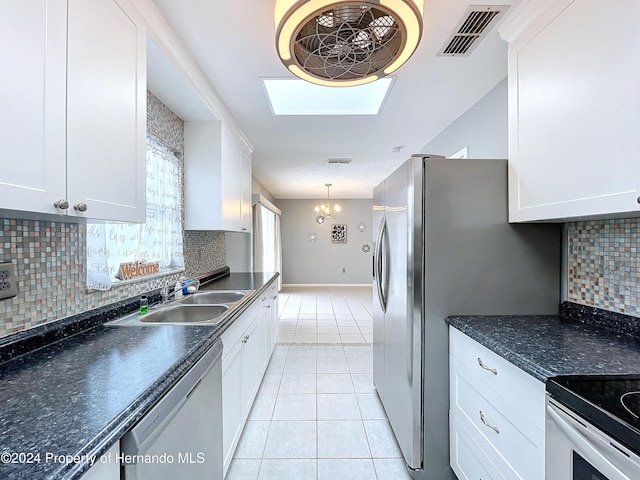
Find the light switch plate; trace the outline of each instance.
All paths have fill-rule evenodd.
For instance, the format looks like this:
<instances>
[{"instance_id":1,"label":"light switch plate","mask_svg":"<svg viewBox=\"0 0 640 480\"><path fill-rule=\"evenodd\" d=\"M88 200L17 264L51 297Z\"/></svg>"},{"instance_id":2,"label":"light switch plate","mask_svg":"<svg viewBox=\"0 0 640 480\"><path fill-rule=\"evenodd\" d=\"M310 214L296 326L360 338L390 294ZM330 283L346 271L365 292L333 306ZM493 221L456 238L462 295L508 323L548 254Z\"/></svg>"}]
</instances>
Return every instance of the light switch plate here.
<instances>
[{"instance_id":1,"label":"light switch plate","mask_svg":"<svg viewBox=\"0 0 640 480\"><path fill-rule=\"evenodd\" d=\"M18 292L17 287L17 281L15 271L15 265L11 262L0 262L0 300L10 298L16 296Z\"/></svg>"}]
</instances>

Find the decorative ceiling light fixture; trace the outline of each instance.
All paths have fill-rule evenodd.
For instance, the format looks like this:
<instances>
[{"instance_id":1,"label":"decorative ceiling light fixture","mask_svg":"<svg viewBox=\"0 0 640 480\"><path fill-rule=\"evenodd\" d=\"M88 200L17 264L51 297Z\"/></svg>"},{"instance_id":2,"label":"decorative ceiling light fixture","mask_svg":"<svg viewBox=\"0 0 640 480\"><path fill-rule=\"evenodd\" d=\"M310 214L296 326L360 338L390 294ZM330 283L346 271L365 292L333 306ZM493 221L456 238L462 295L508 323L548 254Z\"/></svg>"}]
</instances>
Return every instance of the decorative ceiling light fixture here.
<instances>
[{"instance_id":1,"label":"decorative ceiling light fixture","mask_svg":"<svg viewBox=\"0 0 640 480\"><path fill-rule=\"evenodd\" d=\"M327 202L328 203L315 207L315 219L316 223L321 224L326 220L336 218L341 212L341 207L336 204L333 211L331 209L331 204ZM329 190L332 184L328 183L324 185L327 187L327 197L329 200Z\"/></svg>"},{"instance_id":2,"label":"decorative ceiling light fixture","mask_svg":"<svg viewBox=\"0 0 640 480\"><path fill-rule=\"evenodd\" d=\"M293 74L302 79L322 86L351 86L369 83L393 72L406 62L416 49L422 34L423 0L276 0L275 11L276 39L276 49L281 60Z\"/></svg>"}]
</instances>

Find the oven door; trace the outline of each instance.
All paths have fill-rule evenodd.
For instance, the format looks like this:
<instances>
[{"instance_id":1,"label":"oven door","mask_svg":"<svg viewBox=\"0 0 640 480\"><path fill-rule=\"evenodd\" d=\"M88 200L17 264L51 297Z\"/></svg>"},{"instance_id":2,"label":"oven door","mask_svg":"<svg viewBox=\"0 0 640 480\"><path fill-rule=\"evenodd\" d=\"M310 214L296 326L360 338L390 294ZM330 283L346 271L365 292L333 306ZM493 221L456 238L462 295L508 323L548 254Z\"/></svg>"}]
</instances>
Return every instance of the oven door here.
<instances>
[{"instance_id":1,"label":"oven door","mask_svg":"<svg viewBox=\"0 0 640 480\"><path fill-rule=\"evenodd\" d=\"M631 480L640 478L640 458L634 453L599 430L566 407L547 396L545 435L545 480L582 480L586 479L601 480Z\"/></svg>"}]
</instances>

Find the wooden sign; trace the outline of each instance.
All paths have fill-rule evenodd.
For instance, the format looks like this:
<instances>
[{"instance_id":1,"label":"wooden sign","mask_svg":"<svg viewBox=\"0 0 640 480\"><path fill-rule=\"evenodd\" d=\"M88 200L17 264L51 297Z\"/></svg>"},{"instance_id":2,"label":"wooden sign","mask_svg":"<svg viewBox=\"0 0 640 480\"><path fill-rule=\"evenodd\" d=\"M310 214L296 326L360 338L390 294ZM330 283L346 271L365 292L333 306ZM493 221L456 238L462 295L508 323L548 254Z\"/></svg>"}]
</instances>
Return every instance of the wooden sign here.
<instances>
[{"instance_id":1,"label":"wooden sign","mask_svg":"<svg viewBox=\"0 0 640 480\"><path fill-rule=\"evenodd\" d=\"M141 263L143 262L130 262L126 263L121 263L117 276L121 280L129 279L158 273L160 269L159 262Z\"/></svg>"}]
</instances>

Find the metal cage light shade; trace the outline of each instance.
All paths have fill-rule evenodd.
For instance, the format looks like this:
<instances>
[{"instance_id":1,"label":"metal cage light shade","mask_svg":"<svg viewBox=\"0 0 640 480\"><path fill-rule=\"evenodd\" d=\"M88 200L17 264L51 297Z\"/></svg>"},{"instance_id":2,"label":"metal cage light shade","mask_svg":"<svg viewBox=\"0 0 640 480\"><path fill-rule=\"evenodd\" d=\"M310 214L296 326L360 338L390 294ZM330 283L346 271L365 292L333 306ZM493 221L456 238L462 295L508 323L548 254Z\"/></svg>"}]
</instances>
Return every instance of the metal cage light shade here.
<instances>
[{"instance_id":1,"label":"metal cage light shade","mask_svg":"<svg viewBox=\"0 0 640 480\"><path fill-rule=\"evenodd\" d=\"M423 0L275 0L276 49L281 60L293 74L304 80L323 86L352 86L372 82L395 71L406 62L416 49L422 34Z\"/></svg>"},{"instance_id":2,"label":"metal cage light shade","mask_svg":"<svg viewBox=\"0 0 640 480\"><path fill-rule=\"evenodd\" d=\"M333 212L331 208L331 204L328 202L326 203L315 207L315 219L316 223L320 224L324 223L325 220L335 218L341 213L341 207L337 204L333 206ZM329 190L332 185L333 184L324 184L327 188L327 199L329 199Z\"/></svg>"}]
</instances>

